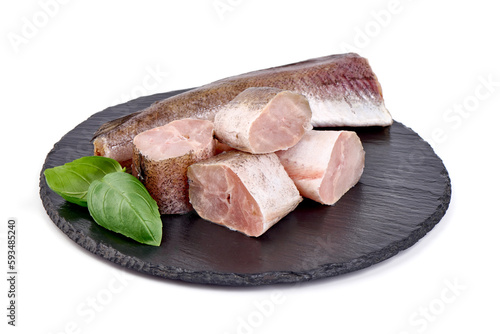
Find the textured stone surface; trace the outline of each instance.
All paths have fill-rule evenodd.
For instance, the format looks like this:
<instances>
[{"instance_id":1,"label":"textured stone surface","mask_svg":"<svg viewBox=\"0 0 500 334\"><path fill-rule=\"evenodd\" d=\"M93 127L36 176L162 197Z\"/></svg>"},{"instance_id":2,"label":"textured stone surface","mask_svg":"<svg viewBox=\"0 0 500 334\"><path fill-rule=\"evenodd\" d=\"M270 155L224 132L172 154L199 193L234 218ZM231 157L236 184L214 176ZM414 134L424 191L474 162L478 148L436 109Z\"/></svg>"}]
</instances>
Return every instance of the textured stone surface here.
<instances>
[{"instance_id":1,"label":"textured stone surface","mask_svg":"<svg viewBox=\"0 0 500 334\"><path fill-rule=\"evenodd\" d=\"M47 213L64 234L90 252L119 265L139 272L170 279L175 279L196 283L237 286L246 286L300 282L335 276L365 268L382 261L413 245L438 223L447 210L451 195L451 184L445 166L429 145L410 129L397 122L389 128L376 128L356 129L366 150L366 167L360 182L333 206L324 206L305 199L299 207L259 238L251 238L203 220L194 212L184 215L163 215L164 228L162 244L158 247L143 245L105 229L94 223L87 209L66 202L47 187L43 174L44 169L66 163L82 156L92 155L93 149L90 140L95 130L104 122L142 109L155 101L180 92L176 91L144 97L105 110L92 116L65 135L48 154L40 178L40 195Z\"/></svg>"}]
</instances>

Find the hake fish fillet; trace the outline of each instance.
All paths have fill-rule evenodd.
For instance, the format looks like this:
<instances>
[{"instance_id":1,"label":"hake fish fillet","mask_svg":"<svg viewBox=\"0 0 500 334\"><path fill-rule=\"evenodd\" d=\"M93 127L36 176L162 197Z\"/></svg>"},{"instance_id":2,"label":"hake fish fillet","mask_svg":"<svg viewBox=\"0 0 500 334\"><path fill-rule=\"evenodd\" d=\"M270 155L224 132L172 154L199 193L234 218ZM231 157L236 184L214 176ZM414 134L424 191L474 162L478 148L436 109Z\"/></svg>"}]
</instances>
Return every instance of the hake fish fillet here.
<instances>
[{"instance_id":1,"label":"hake fish fillet","mask_svg":"<svg viewBox=\"0 0 500 334\"><path fill-rule=\"evenodd\" d=\"M304 96L288 91L267 87L251 87L239 94L227 104L216 114L214 123L215 135L221 142L239 150L256 154L270 153L286 149L294 145L301 139L305 132L312 129L311 120L311 111L308 101Z\"/></svg>"},{"instance_id":2,"label":"hake fish fillet","mask_svg":"<svg viewBox=\"0 0 500 334\"><path fill-rule=\"evenodd\" d=\"M157 102L144 110L104 124L94 134L94 154L113 158L125 166L129 165L132 157L132 139L140 132L169 123L174 120L186 118L193 118L213 120L216 114L223 106L249 87L273 87L301 94L308 99L312 112L312 125L318 127L349 126L387 126L392 124L392 118L384 104L381 87L367 60L354 53L349 53L312 59L296 63L252 72L223 79L188 91Z\"/></svg>"},{"instance_id":3,"label":"hake fish fillet","mask_svg":"<svg viewBox=\"0 0 500 334\"><path fill-rule=\"evenodd\" d=\"M179 214L186 213L192 210L188 195L187 168L192 164L215 155L216 146L213 123L207 120L183 119L171 122L166 125L148 130L141 133L134 138L132 174L140 180L157 203L161 214Z\"/></svg>"},{"instance_id":4,"label":"hake fish fillet","mask_svg":"<svg viewBox=\"0 0 500 334\"><path fill-rule=\"evenodd\" d=\"M303 197L312 199L323 204L332 205L338 201L343 195L359 181L364 169L365 153L361 141L354 131L323 131L311 130L304 135L298 144L287 150L275 152L285 169L294 182Z\"/></svg>"},{"instance_id":5,"label":"hake fish fillet","mask_svg":"<svg viewBox=\"0 0 500 334\"><path fill-rule=\"evenodd\" d=\"M236 150L220 154L207 160L192 165L188 168L189 190L189 196L191 203L196 211L202 218L245 234L249 236L258 237L294 209L303 200L297 189L274 153L256 155Z\"/></svg>"}]
</instances>

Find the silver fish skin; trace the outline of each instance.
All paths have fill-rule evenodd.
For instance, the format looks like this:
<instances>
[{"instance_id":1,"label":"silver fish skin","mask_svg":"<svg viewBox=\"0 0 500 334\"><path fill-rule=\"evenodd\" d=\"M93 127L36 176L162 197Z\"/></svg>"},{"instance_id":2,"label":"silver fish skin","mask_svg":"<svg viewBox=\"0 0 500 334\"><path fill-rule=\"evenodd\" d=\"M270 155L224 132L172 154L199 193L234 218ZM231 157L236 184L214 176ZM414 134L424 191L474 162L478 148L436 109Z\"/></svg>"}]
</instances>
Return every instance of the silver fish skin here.
<instances>
[{"instance_id":1,"label":"silver fish skin","mask_svg":"<svg viewBox=\"0 0 500 334\"><path fill-rule=\"evenodd\" d=\"M185 118L205 119L213 121L216 113L226 104L247 88L254 87L272 87L291 91L303 95L308 99L312 113L311 124L316 127L347 127L390 126L393 121L389 112L385 107L380 83L369 65L368 60L354 53L348 53L311 59L304 61L242 74L219 80L157 102L143 110L104 124L97 130L93 138L95 155L110 157L118 161L125 166L130 165L133 153L132 141L135 135L152 128L164 125L172 121Z\"/></svg>"}]
</instances>

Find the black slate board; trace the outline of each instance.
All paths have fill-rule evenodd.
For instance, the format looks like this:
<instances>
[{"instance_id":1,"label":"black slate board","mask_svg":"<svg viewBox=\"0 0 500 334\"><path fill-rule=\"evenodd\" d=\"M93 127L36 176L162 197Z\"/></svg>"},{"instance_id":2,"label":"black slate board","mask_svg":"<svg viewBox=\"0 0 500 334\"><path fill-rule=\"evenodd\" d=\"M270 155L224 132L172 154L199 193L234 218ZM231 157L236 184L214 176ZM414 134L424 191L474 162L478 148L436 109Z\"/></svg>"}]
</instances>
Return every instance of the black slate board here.
<instances>
[{"instance_id":1,"label":"black slate board","mask_svg":"<svg viewBox=\"0 0 500 334\"><path fill-rule=\"evenodd\" d=\"M55 224L68 236L85 249L123 267L160 277L198 283L237 286L245 286L300 282L339 275L364 268L384 260L413 245L438 223L447 210L451 195L451 184L446 168L430 146L410 129L397 122L387 128L356 128L366 150L366 167L360 182L333 206L324 206L306 199L296 209L259 238L251 238L203 220L194 212L184 215L163 216L164 229L161 247L146 246L103 228L94 222L87 209L66 202L47 187L43 173L44 169L60 165L80 157L94 154L90 140L94 132L102 123L142 109L154 102L181 92L176 91L139 98L124 104L108 108L92 116L64 136L48 154L40 178L40 195L46 211Z\"/></svg>"}]
</instances>

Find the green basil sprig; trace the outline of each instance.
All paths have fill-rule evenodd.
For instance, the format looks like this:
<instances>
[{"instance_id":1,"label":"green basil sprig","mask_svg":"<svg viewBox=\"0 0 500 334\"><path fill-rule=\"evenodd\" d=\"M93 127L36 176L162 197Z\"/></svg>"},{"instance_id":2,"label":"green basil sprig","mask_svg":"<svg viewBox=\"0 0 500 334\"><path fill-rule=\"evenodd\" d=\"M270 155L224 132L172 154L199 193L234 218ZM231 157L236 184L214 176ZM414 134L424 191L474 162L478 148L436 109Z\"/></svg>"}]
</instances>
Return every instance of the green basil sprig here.
<instances>
[{"instance_id":1,"label":"green basil sprig","mask_svg":"<svg viewBox=\"0 0 500 334\"><path fill-rule=\"evenodd\" d=\"M162 238L162 223L158 207L156 202L150 195L145 187L138 179L131 175L126 173L113 173L105 176L100 180L96 180L90 185L88 199L88 205L89 211L96 222L103 227L122 234L144 244L159 246Z\"/></svg>"},{"instance_id":2,"label":"green basil sprig","mask_svg":"<svg viewBox=\"0 0 500 334\"><path fill-rule=\"evenodd\" d=\"M75 160L62 166L46 169L44 173L48 187L68 201L88 208L91 215L97 224L114 232L122 234L144 244L159 246L162 238L162 222L157 204L145 187L137 178L125 172L117 161L111 158L96 156L87 156Z\"/></svg>"},{"instance_id":3,"label":"green basil sprig","mask_svg":"<svg viewBox=\"0 0 500 334\"><path fill-rule=\"evenodd\" d=\"M102 179L106 174L124 171L116 160L110 158L98 156L87 156L75 160L69 163L52 168L46 169L44 173L48 186L55 192L69 202L77 204L82 206L87 207L87 194L90 184L95 180Z\"/></svg>"}]
</instances>

